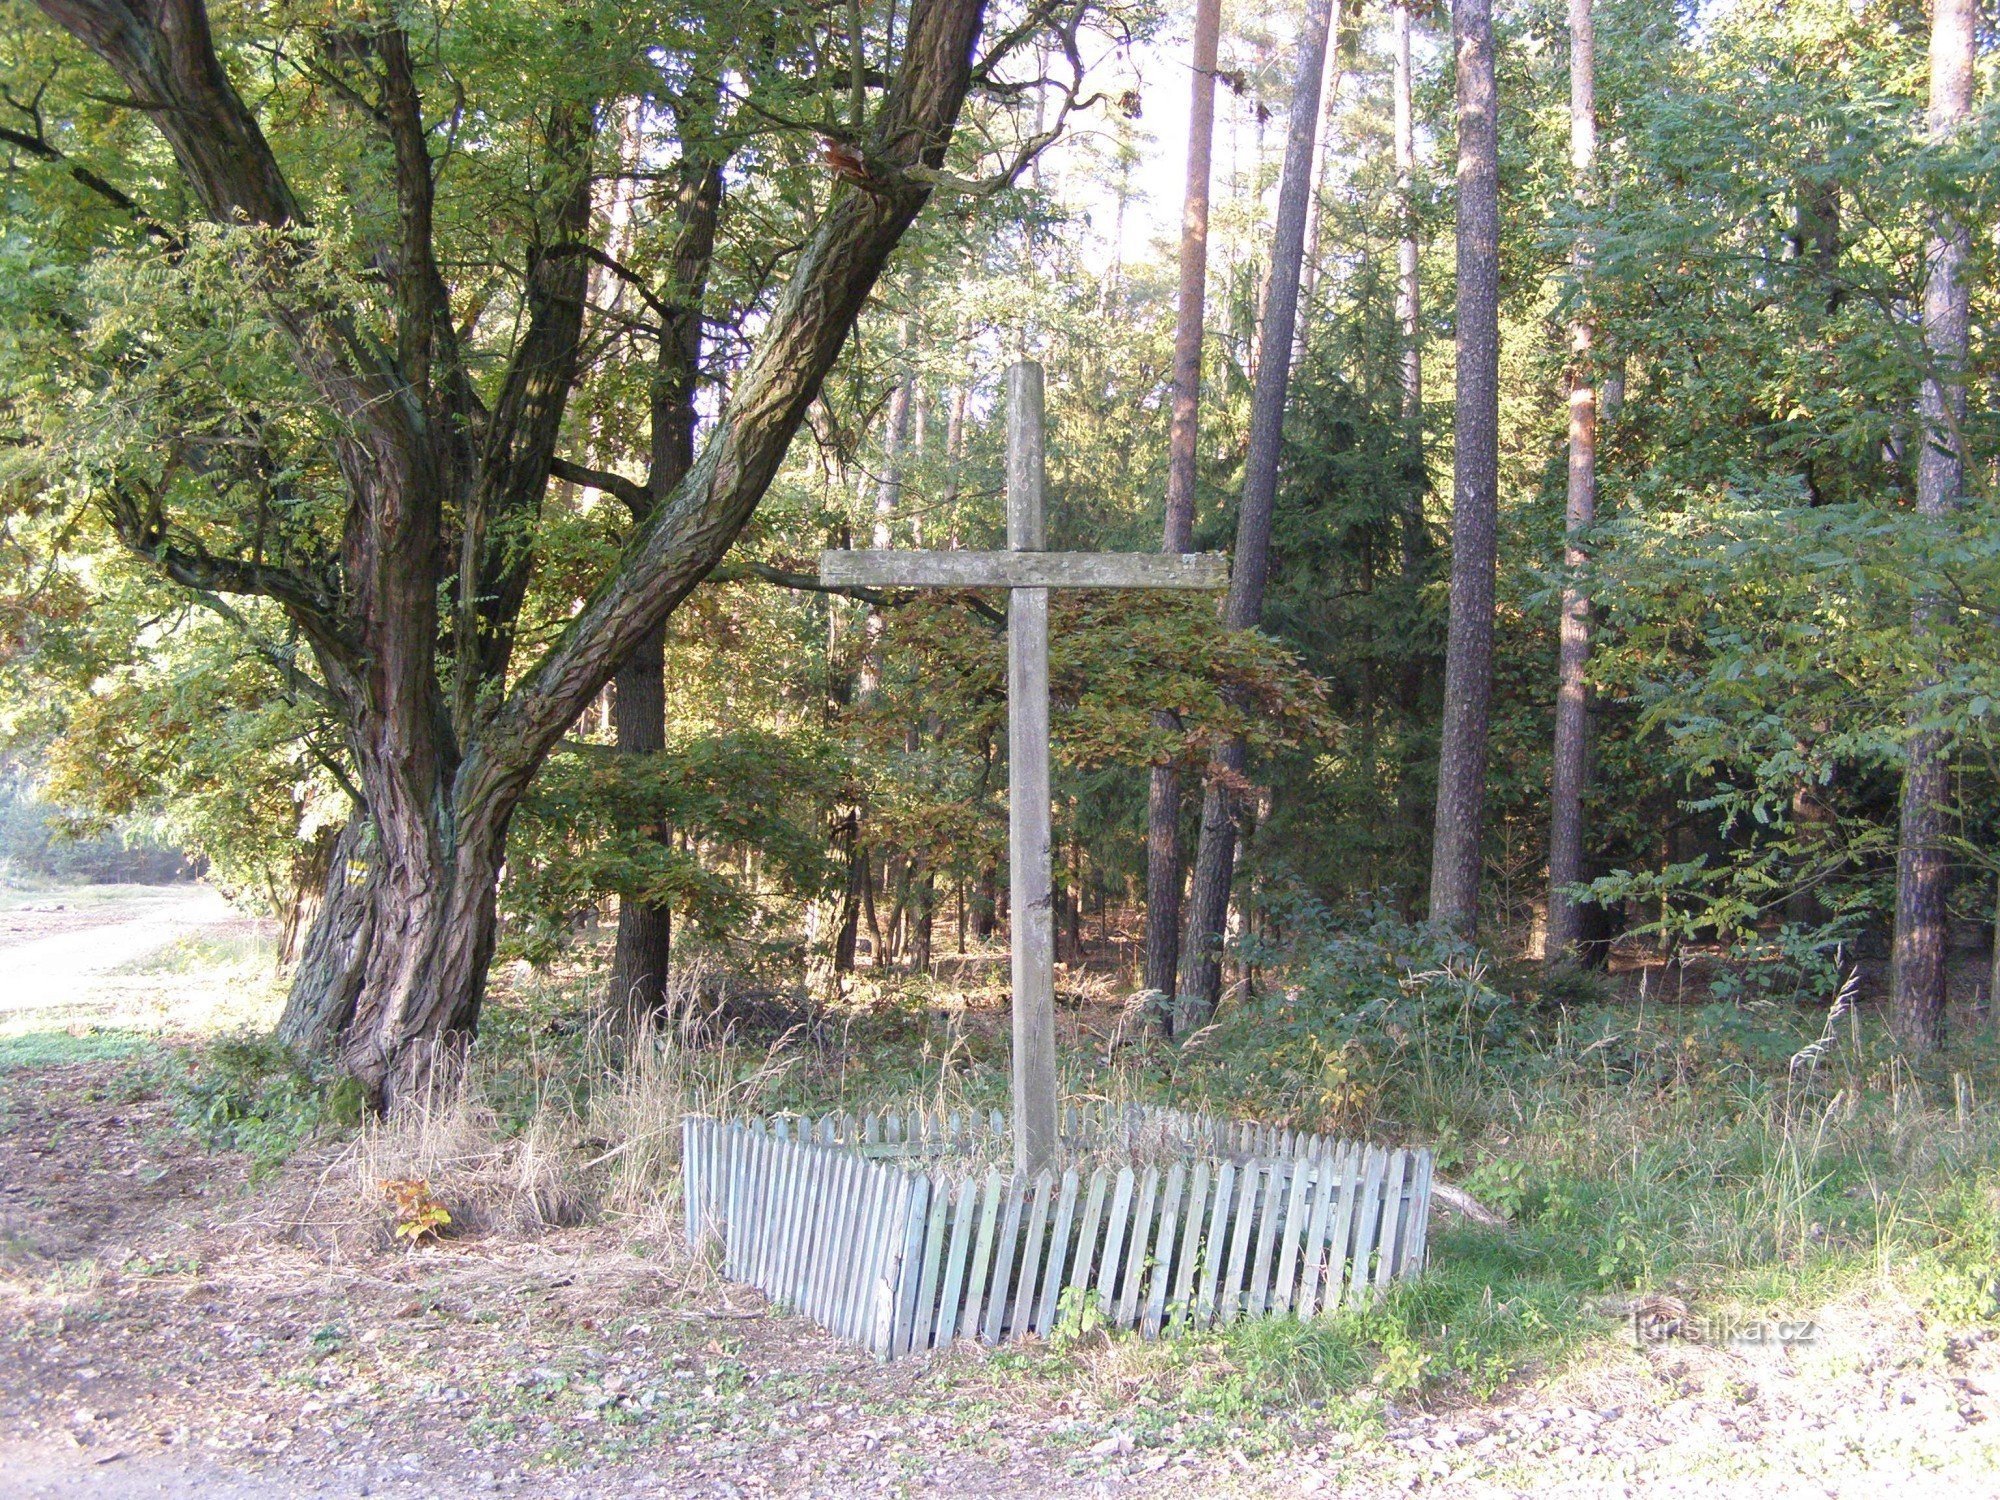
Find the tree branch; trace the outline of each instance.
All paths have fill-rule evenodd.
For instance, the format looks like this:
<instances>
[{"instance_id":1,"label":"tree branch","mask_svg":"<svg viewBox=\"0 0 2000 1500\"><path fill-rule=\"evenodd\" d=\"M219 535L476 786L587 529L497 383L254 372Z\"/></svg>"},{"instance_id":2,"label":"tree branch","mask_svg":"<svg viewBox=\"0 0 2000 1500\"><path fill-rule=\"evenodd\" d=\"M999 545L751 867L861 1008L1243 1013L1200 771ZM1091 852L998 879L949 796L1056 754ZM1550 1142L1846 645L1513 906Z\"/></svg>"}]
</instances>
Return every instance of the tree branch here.
<instances>
[{"instance_id":1,"label":"tree branch","mask_svg":"<svg viewBox=\"0 0 2000 1500\"><path fill-rule=\"evenodd\" d=\"M167 578L198 593L251 595L268 598L279 604L322 653L330 653L332 659L351 666L359 661L359 650L338 620L334 601L306 575L294 569L257 561L212 556L200 547L172 543L156 503L143 504L129 489L119 484L101 498L102 508L116 536L131 552L150 561Z\"/></svg>"},{"instance_id":2,"label":"tree branch","mask_svg":"<svg viewBox=\"0 0 2000 1500\"><path fill-rule=\"evenodd\" d=\"M754 513L892 252L929 197L928 187L904 180L871 192L838 185L765 331L761 349L742 377L697 462L645 521L616 570L521 681L459 769L460 803L524 786L534 767L614 670L720 561ZM900 73L878 111L871 156L890 168L940 165L969 85L973 50L984 15L984 0L912 0Z\"/></svg>"},{"instance_id":3,"label":"tree branch","mask_svg":"<svg viewBox=\"0 0 2000 1500\"><path fill-rule=\"evenodd\" d=\"M203 0L37 0L38 9L105 63L132 93L131 107L142 108L174 152L181 173L207 217L221 225L295 231L309 223L256 120L230 82L216 52ZM379 465L386 456L381 450L406 446L411 419L407 391L386 357L376 350L347 309L321 302L289 285L286 272L297 251L281 243L277 254L247 267L273 294L274 310L308 378L348 424L373 438L376 452L358 462Z\"/></svg>"},{"instance_id":4,"label":"tree branch","mask_svg":"<svg viewBox=\"0 0 2000 1500\"><path fill-rule=\"evenodd\" d=\"M573 462L558 456L551 459L549 469L551 476L561 481L604 492L623 502L636 518L644 515L651 505L652 499L645 485L620 475Z\"/></svg>"},{"instance_id":5,"label":"tree branch","mask_svg":"<svg viewBox=\"0 0 2000 1500\"><path fill-rule=\"evenodd\" d=\"M564 412L580 361L588 273L585 261L574 257L551 258L538 252L532 254L526 290L528 321L495 400L465 513L460 540L453 625L452 708L461 741L469 735L486 686L504 678L514 645L515 627L535 558L535 548L522 544L515 521L535 515L545 495ZM590 108L571 102L557 107L548 123L549 167L556 184L554 243L577 241L588 230L591 208L589 165L595 126Z\"/></svg>"},{"instance_id":6,"label":"tree branch","mask_svg":"<svg viewBox=\"0 0 2000 1500\"><path fill-rule=\"evenodd\" d=\"M140 229L173 247L178 247L182 240L145 211L133 198L94 171L73 160L38 134L32 134L0 126L0 142L11 144L43 160L63 166L74 180L134 220Z\"/></svg>"},{"instance_id":7,"label":"tree branch","mask_svg":"<svg viewBox=\"0 0 2000 1500\"><path fill-rule=\"evenodd\" d=\"M550 260L568 257L580 257L608 271L633 288L652 311L662 318L669 316L671 309L655 294L646 278L596 246L581 242L567 241L548 246L543 257Z\"/></svg>"}]
</instances>

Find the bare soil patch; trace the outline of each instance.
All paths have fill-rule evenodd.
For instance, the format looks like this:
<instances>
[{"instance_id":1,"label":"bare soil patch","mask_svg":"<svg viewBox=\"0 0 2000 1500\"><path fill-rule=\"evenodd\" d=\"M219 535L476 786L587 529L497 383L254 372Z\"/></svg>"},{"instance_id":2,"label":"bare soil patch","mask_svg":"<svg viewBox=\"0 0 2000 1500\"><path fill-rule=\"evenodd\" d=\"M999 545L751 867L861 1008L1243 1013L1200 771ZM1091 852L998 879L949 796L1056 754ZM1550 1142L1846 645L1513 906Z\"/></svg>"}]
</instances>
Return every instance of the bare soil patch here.
<instances>
[{"instance_id":1,"label":"bare soil patch","mask_svg":"<svg viewBox=\"0 0 2000 1500\"><path fill-rule=\"evenodd\" d=\"M611 1472L625 1491L671 1495L939 1494L1036 1495L1132 1491L1117 1475L1084 1474L1048 1435L1065 1414L1001 1392L974 1357L882 1367L795 1319L767 1315L753 1294L680 1275L601 1228L558 1231L527 1239L489 1236L418 1249L333 1250L296 1211L313 1202L329 1154L294 1159L281 1181L249 1189L242 1163L193 1151L158 1097L135 1097L131 1064L86 1062L0 1077L0 1241L7 1246L0 1289L0 1433L0 1493L150 1493L153 1482L219 1472L266 1485L243 1493L378 1493L405 1487L435 1492L598 1493Z\"/></svg>"}]
</instances>

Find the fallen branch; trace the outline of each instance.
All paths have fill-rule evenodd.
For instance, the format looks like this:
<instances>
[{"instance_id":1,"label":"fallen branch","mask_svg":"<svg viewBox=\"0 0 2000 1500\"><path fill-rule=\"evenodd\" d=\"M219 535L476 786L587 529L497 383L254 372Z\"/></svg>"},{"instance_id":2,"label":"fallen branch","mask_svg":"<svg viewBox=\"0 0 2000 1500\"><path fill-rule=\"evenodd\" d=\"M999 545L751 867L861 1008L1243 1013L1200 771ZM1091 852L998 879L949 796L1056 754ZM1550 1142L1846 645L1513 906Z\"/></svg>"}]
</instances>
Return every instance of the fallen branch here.
<instances>
[{"instance_id":1,"label":"fallen branch","mask_svg":"<svg viewBox=\"0 0 2000 1500\"><path fill-rule=\"evenodd\" d=\"M1499 1227L1508 1223L1506 1217L1485 1206L1468 1193L1440 1178L1433 1177L1431 1186L1432 1196L1437 1203L1482 1226Z\"/></svg>"}]
</instances>

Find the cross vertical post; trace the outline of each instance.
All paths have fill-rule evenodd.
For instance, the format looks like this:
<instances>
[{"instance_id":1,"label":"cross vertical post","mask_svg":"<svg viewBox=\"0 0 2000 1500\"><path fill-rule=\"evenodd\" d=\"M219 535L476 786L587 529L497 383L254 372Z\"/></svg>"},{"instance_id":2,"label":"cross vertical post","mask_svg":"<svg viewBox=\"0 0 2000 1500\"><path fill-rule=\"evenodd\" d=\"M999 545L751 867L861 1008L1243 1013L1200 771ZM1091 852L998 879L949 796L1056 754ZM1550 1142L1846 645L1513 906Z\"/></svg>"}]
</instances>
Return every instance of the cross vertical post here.
<instances>
[{"instance_id":1,"label":"cross vertical post","mask_svg":"<svg viewBox=\"0 0 2000 1500\"><path fill-rule=\"evenodd\" d=\"M1032 1176L1052 1161L1057 1141L1048 643L1048 588L1020 586L1009 591L1008 640L1010 881L1014 1151L1016 1171ZM1008 369L1007 526L1009 551L1042 553L1046 548L1044 509L1044 391L1041 365L1023 360Z\"/></svg>"},{"instance_id":2,"label":"cross vertical post","mask_svg":"<svg viewBox=\"0 0 2000 1500\"><path fill-rule=\"evenodd\" d=\"M1228 582L1225 558L1195 554L1056 552L1047 551L1044 512L1044 386L1041 365L1024 359L1007 370L1007 551L828 550L820 558L821 583L834 588L1005 588L1008 592L1009 790L1014 1151L1016 1170L1033 1175L1050 1164L1058 1144L1055 1038L1050 757L1049 592L1051 588L1222 590Z\"/></svg>"}]
</instances>

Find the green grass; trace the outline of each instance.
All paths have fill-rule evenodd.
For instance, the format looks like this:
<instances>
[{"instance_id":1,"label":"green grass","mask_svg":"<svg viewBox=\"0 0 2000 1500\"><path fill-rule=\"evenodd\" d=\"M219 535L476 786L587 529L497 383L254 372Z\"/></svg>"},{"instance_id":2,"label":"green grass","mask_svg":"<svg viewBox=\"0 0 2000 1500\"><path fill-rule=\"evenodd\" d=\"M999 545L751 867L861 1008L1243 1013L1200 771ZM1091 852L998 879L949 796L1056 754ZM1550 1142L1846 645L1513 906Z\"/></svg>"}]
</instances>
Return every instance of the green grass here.
<instances>
[{"instance_id":1,"label":"green grass","mask_svg":"<svg viewBox=\"0 0 2000 1500\"><path fill-rule=\"evenodd\" d=\"M54 1029L0 1035L0 1075L23 1068L32 1069L78 1063L118 1061L140 1057L157 1048L157 1039L148 1033L130 1028L94 1028L81 1031Z\"/></svg>"},{"instance_id":2,"label":"green grass","mask_svg":"<svg viewBox=\"0 0 2000 1500\"><path fill-rule=\"evenodd\" d=\"M1976 1036L1913 1067L1870 1014L1764 1002L1668 1010L1500 992L1477 969L1444 962L1415 983L1393 966L1346 974L1336 995L1300 994L1239 1006L1192 1050L1149 1039L1128 1043L1111 1059L1067 1056L1068 1086L1078 1091L1166 1101L1434 1149L1441 1173L1511 1217L1505 1230L1449 1229L1433 1239L1430 1273L1375 1307L1312 1321L1262 1320L1146 1345L1077 1338L1002 1355L998 1367L1038 1388L1105 1383L1117 1408L1155 1433L1273 1443L1303 1420L1368 1421L1384 1400L1457 1391L1480 1398L1529 1370L1555 1369L1610 1339L1629 1339L1624 1311L1640 1293L1671 1292L1714 1319L1806 1318L1827 1301L1873 1286L1892 1290L1949 1327L2000 1319L2000 1107L2000 1065ZM816 1110L921 1099L979 1106L1006 1102L1005 1032L971 1031L925 1004L890 1002L841 1023L839 1049L799 1053L764 1103ZM1590 983L1565 982L1563 996L1593 996Z\"/></svg>"}]
</instances>

